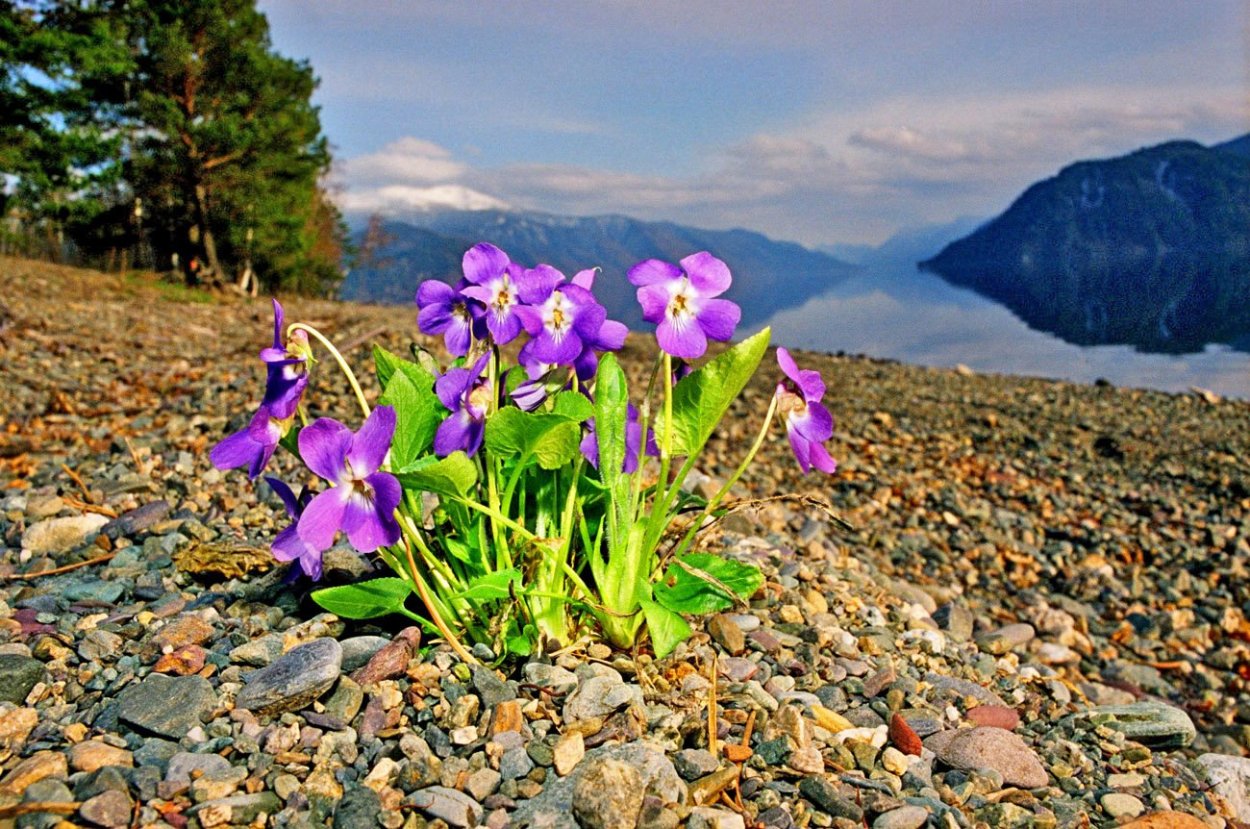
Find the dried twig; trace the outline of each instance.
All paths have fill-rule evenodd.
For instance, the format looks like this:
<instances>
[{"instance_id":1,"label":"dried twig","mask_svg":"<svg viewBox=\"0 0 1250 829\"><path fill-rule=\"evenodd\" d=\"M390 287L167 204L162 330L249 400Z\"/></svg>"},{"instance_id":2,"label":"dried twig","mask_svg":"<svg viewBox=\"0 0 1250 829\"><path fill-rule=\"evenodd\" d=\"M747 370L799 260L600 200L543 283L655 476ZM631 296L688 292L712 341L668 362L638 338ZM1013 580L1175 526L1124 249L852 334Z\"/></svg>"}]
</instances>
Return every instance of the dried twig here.
<instances>
[{"instance_id":1,"label":"dried twig","mask_svg":"<svg viewBox=\"0 0 1250 829\"><path fill-rule=\"evenodd\" d=\"M711 665L711 681L709 689L708 734L708 749L714 757L718 755L717 744L718 718L717 706L718 658L714 653Z\"/></svg>"},{"instance_id":2,"label":"dried twig","mask_svg":"<svg viewBox=\"0 0 1250 829\"><path fill-rule=\"evenodd\" d=\"M118 518L118 513L110 507L96 505L68 496L61 496L62 501L69 506L84 512L89 512L103 515L109 518Z\"/></svg>"},{"instance_id":3,"label":"dried twig","mask_svg":"<svg viewBox=\"0 0 1250 829\"><path fill-rule=\"evenodd\" d=\"M73 802L53 802L34 801L18 803L6 806L0 806L0 818L12 818L28 814L39 813L72 814L78 810L81 804Z\"/></svg>"},{"instance_id":4,"label":"dried twig","mask_svg":"<svg viewBox=\"0 0 1250 829\"><path fill-rule=\"evenodd\" d=\"M61 464L61 468L79 488L83 495L85 501L92 502L91 492L83 480L75 471L65 464Z\"/></svg>"},{"instance_id":5,"label":"dried twig","mask_svg":"<svg viewBox=\"0 0 1250 829\"><path fill-rule=\"evenodd\" d=\"M118 553L112 552L79 562L45 570L28 573L18 573L0 576L0 580L8 580L12 581L29 580L45 576L57 575L96 564L106 562L114 558Z\"/></svg>"}]
</instances>

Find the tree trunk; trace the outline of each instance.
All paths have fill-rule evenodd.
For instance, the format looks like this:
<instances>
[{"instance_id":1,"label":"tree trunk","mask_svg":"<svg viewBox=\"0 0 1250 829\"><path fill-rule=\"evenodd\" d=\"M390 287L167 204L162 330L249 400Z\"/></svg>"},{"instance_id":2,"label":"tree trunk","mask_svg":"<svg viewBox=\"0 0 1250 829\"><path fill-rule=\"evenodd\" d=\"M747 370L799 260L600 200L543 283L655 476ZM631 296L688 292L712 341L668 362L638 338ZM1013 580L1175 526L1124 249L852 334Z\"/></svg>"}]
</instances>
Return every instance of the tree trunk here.
<instances>
[{"instance_id":1,"label":"tree trunk","mask_svg":"<svg viewBox=\"0 0 1250 829\"><path fill-rule=\"evenodd\" d=\"M207 269L213 280L219 280L223 272L219 261L214 237L208 220L207 197L207 190L202 183L197 182L194 187L196 220L201 245L205 255Z\"/></svg>"}]
</instances>

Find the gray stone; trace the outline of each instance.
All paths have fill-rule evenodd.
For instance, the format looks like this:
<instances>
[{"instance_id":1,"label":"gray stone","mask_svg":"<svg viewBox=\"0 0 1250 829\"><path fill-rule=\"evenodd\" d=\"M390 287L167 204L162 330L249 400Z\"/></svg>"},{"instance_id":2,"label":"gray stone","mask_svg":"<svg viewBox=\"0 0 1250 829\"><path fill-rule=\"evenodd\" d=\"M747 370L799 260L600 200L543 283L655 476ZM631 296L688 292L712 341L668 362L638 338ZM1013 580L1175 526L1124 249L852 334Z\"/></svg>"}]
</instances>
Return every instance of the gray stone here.
<instances>
[{"instance_id":1,"label":"gray stone","mask_svg":"<svg viewBox=\"0 0 1250 829\"><path fill-rule=\"evenodd\" d=\"M1210 753L1199 755L1197 760L1206 770L1207 778L1212 786L1212 792L1224 801L1231 813L1239 822L1250 823L1250 758Z\"/></svg>"},{"instance_id":2,"label":"gray stone","mask_svg":"<svg viewBox=\"0 0 1250 829\"><path fill-rule=\"evenodd\" d=\"M110 521L105 516L93 513L88 513L83 515L48 519L32 525L22 535L21 548L37 555L52 554L68 552L84 544L96 533Z\"/></svg>"},{"instance_id":3,"label":"gray stone","mask_svg":"<svg viewBox=\"0 0 1250 829\"><path fill-rule=\"evenodd\" d=\"M572 819L574 788L588 766L588 761L598 758L618 760L639 770L642 793L654 797L662 804L681 804L686 802L687 788L661 747L650 743L640 741L614 746L600 746L588 752L582 762L566 777L555 779L549 777L541 793L522 803L513 816L514 826L553 829L577 829L578 823Z\"/></svg>"},{"instance_id":4,"label":"gray stone","mask_svg":"<svg viewBox=\"0 0 1250 829\"><path fill-rule=\"evenodd\" d=\"M225 823L242 824L252 823L262 814L273 815L283 807L277 795L270 791L264 791L252 794L239 794L203 802L188 810L186 814L198 816L202 825L217 825Z\"/></svg>"},{"instance_id":5,"label":"gray stone","mask_svg":"<svg viewBox=\"0 0 1250 829\"><path fill-rule=\"evenodd\" d=\"M610 676L595 676L582 680L578 687L567 699L563 711L563 716L566 723L606 716L631 704L643 705L643 698L641 690L638 686L625 684L618 675Z\"/></svg>"},{"instance_id":6,"label":"gray stone","mask_svg":"<svg viewBox=\"0 0 1250 829\"><path fill-rule=\"evenodd\" d=\"M332 825L334 829L375 829L378 825L377 820L382 808L379 795L371 789L363 786L356 785L348 788L335 807Z\"/></svg>"},{"instance_id":7,"label":"gray stone","mask_svg":"<svg viewBox=\"0 0 1250 829\"><path fill-rule=\"evenodd\" d=\"M1036 754L1017 733L987 726L939 732L925 740L924 746L933 751L941 761L953 768L967 770L990 769L999 773L1006 784L1029 789L1038 788L1049 784L1049 776Z\"/></svg>"},{"instance_id":8,"label":"gray stone","mask_svg":"<svg viewBox=\"0 0 1250 829\"><path fill-rule=\"evenodd\" d=\"M931 615L934 622L951 638L957 641L968 641L972 636L974 628L974 619L970 611L962 605L950 601L935 610Z\"/></svg>"},{"instance_id":9,"label":"gray stone","mask_svg":"<svg viewBox=\"0 0 1250 829\"><path fill-rule=\"evenodd\" d=\"M173 677L153 673L143 680L124 689L118 697L118 716L121 721L135 728L175 740L183 738L191 728L201 724L201 717L217 706L217 697L209 681L199 676Z\"/></svg>"},{"instance_id":10,"label":"gray stone","mask_svg":"<svg viewBox=\"0 0 1250 829\"><path fill-rule=\"evenodd\" d=\"M229 660L257 667L264 667L269 665L283 654L284 643L282 635L274 633L266 635L254 640L245 643L229 651Z\"/></svg>"},{"instance_id":11,"label":"gray stone","mask_svg":"<svg viewBox=\"0 0 1250 829\"><path fill-rule=\"evenodd\" d=\"M852 798L845 795L832 783L821 775L803 777L799 784L800 794L823 811L836 818L844 818L857 823L863 821L863 810Z\"/></svg>"},{"instance_id":12,"label":"gray stone","mask_svg":"<svg viewBox=\"0 0 1250 829\"><path fill-rule=\"evenodd\" d=\"M472 682L480 697L482 706L487 709L493 708L502 702L517 699L516 691L503 680L499 678L493 670L481 665L472 667Z\"/></svg>"},{"instance_id":13,"label":"gray stone","mask_svg":"<svg viewBox=\"0 0 1250 829\"><path fill-rule=\"evenodd\" d=\"M480 822L484 808L465 793L442 786L432 786L416 791L404 801L431 817L441 819L452 827L474 827Z\"/></svg>"},{"instance_id":14,"label":"gray stone","mask_svg":"<svg viewBox=\"0 0 1250 829\"><path fill-rule=\"evenodd\" d=\"M1144 700L1130 704L1099 706L1071 716L1078 719L1099 715L1109 715L1114 718L1107 725L1125 734L1128 738L1153 748L1184 748L1192 743L1196 735L1196 729L1188 715L1181 709L1158 702Z\"/></svg>"},{"instance_id":15,"label":"gray stone","mask_svg":"<svg viewBox=\"0 0 1250 829\"><path fill-rule=\"evenodd\" d=\"M572 808L579 825L587 829L635 829L641 810L644 793L640 771L626 762L603 757L585 761L574 787Z\"/></svg>"},{"instance_id":16,"label":"gray stone","mask_svg":"<svg viewBox=\"0 0 1250 829\"><path fill-rule=\"evenodd\" d=\"M1035 635L1035 630L1032 625L1025 623L1016 623L1007 625L976 637L977 645L984 651L997 655L1005 654L1022 646L1032 640Z\"/></svg>"},{"instance_id":17,"label":"gray stone","mask_svg":"<svg viewBox=\"0 0 1250 829\"><path fill-rule=\"evenodd\" d=\"M352 672L366 664L370 658L390 642L389 638L378 636L357 636L341 640L340 644L342 651L341 671L346 672ZM234 659L234 653L241 649L237 648L230 653ZM269 664L276 655L263 664ZM246 661L239 659L235 661Z\"/></svg>"},{"instance_id":18,"label":"gray stone","mask_svg":"<svg viewBox=\"0 0 1250 829\"><path fill-rule=\"evenodd\" d=\"M499 770L503 780L512 780L527 776L534 769L535 764L524 746L506 750L500 759Z\"/></svg>"},{"instance_id":19,"label":"gray stone","mask_svg":"<svg viewBox=\"0 0 1250 829\"><path fill-rule=\"evenodd\" d=\"M1118 819L1122 817L1134 818L1140 816L1145 810L1145 806L1139 798L1129 794L1112 792L1102 796L1099 801L1107 815L1113 819Z\"/></svg>"},{"instance_id":20,"label":"gray stone","mask_svg":"<svg viewBox=\"0 0 1250 829\"><path fill-rule=\"evenodd\" d=\"M36 684L43 680L47 671L43 663L33 658L17 654L0 654L0 701L21 705Z\"/></svg>"},{"instance_id":21,"label":"gray stone","mask_svg":"<svg viewBox=\"0 0 1250 829\"><path fill-rule=\"evenodd\" d=\"M704 806L697 806L690 811L687 825L688 829L745 829L745 823L742 816L732 811Z\"/></svg>"},{"instance_id":22,"label":"gray stone","mask_svg":"<svg viewBox=\"0 0 1250 829\"><path fill-rule=\"evenodd\" d=\"M893 809L878 816L872 824L872 829L920 829L928 820L930 812L921 806L908 805Z\"/></svg>"},{"instance_id":23,"label":"gray stone","mask_svg":"<svg viewBox=\"0 0 1250 829\"><path fill-rule=\"evenodd\" d=\"M1005 707L1011 707L1000 697L988 689L974 682L960 678L948 676L934 672L927 672L924 677L924 681L932 686L944 697L955 697L970 696L985 704L997 705Z\"/></svg>"},{"instance_id":24,"label":"gray stone","mask_svg":"<svg viewBox=\"0 0 1250 829\"><path fill-rule=\"evenodd\" d=\"M23 802L28 803L36 802L43 803L74 803L74 798L69 788L60 780L45 778L29 784L21 793ZM47 812L36 812L19 816L16 822L17 829L51 829L64 821L64 816Z\"/></svg>"},{"instance_id":25,"label":"gray stone","mask_svg":"<svg viewBox=\"0 0 1250 829\"><path fill-rule=\"evenodd\" d=\"M690 781L697 779L711 773L719 768L720 764L717 758L709 751L705 749L684 749L677 752L673 757L674 766L683 779Z\"/></svg>"},{"instance_id":26,"label":"gray stone","mask_svg":"<svg viewBox=\"0 0 1250 829\"><path fill-rule=\"evenodd\" d=\"M522 671L525 681L540 688L548 689L557 694L569 694L580 684L578 678L574 673L558 666L534 662L530 662L525 665Z\"/></svg>"},{"instance_id":27,"label":"gray stone","mask_svg":"<svg viewBox=\"0 0 1250 829\"><path fill-rule=\"evenodd\" d=\"M89 601L107 604L115 604L120 600L125 591L123 584L113 581L106 581L98 579L87 579L67 586L61 593L63 597L71 602Z\"/></svg>"},{"instance_id":28,"label":"gray stone","mask_svg":"<svg viewBox=\"0 0 1250 829\"><path fill-rule=\"evenodd\" d=\"M178 752L169 759L164 778L166 782L186 785L190 785L192 778L215 773L225 772L231 770L231 763L225 758L216 754L206 754L186 752Z\"/></svg>"},{"instance_id":29,"label":"gray stone","mask_svg":"<svg viewBox=\"0 0 1250 829\"><path fill-rule=\"evenodd\" d=\"M340 676L342 651L338 641L322 637L292 649L269 665L254 672L246 678L247 684L236 697L236 706L264 716L298 710L310 704L333 686Z\"/></svg>"}]
</instances>

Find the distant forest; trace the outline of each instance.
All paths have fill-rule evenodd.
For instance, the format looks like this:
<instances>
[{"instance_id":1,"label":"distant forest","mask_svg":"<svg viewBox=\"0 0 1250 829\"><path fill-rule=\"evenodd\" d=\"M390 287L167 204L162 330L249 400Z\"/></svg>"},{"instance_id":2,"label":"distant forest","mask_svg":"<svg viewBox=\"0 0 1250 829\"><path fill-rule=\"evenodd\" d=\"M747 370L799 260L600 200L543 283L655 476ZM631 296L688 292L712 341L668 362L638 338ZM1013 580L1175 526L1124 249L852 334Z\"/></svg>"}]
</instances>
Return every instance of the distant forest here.
<instances>
[{"instance_id":1,"label":"distant forest","mask_svg":"<svg viewBox=\"0 0 1250 829\"><path fill-rule=\"evenodd\" d=\"M125 262L177 273L190 283L233 284L252 290L327 293L339 283L347 233L342 217L326 195L326 176L332 159L311 97L318 83L310 64L278 55L271 44L267 19L247 0L0 0L0 252L126 266Z\"/></svg>"}]
</instances>

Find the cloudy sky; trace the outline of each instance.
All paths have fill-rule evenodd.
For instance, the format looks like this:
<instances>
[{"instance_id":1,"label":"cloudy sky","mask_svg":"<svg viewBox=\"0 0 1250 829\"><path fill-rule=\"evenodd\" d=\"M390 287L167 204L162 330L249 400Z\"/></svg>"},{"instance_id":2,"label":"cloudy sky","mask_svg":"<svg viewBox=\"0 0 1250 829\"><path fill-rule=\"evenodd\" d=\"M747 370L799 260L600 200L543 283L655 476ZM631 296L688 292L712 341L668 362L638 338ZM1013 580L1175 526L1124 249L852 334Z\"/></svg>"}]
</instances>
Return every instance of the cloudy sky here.
<instances>
[{"instance_id":1,"label":"cloudy sky","mask_svg":"<svg viewBox=\"0 0 1250 829\"><path fill-rule=\"evenodd\" d=\"M1250 5L1243 0L1058 2L779 0L601 0L510 2L382 2L378 0L260 0L279 52L310 61L322 81L316 100L338 160L342 204L347 210L396 212L420 206L513 207L579 215L615 212L712 228L745 227L810 244L879 242L901 227L999 213L1025 186L1075 160L1115 155L1182 136L1211 144L1250 131Z\"/></svg>"}]
</instances>

